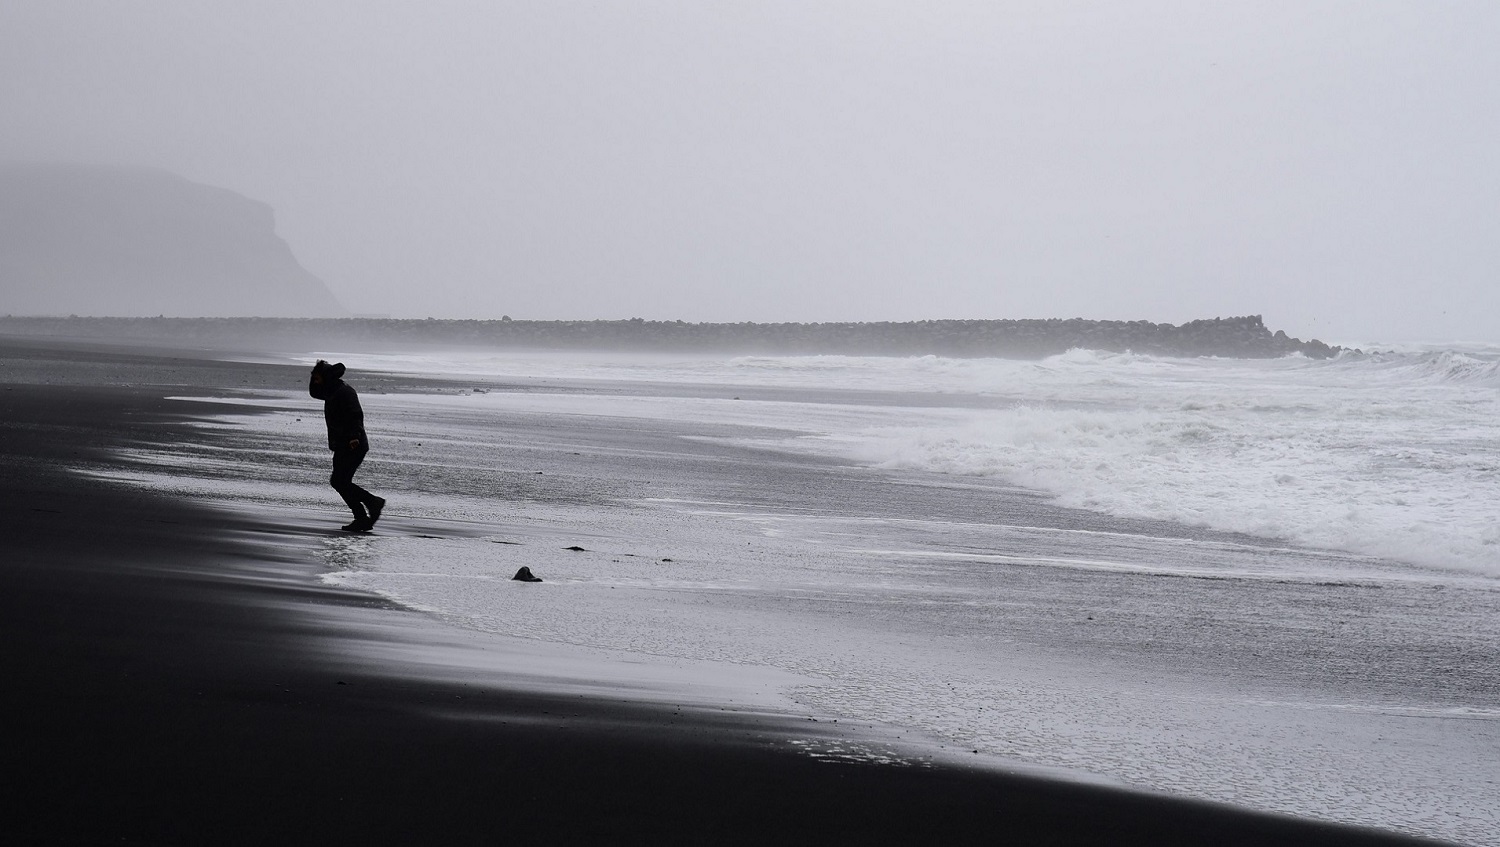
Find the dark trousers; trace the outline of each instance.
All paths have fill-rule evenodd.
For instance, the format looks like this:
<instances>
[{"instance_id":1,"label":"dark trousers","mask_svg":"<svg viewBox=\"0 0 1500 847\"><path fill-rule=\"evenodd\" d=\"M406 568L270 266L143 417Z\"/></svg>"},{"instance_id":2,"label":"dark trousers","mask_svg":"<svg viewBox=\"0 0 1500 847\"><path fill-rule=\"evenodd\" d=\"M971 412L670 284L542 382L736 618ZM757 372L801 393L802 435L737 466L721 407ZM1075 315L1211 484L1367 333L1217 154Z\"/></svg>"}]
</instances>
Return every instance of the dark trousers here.
<instances>
[{"instance_id":1,"label":"dark trousers","mask_svg":"<svg viewBox=\"0 0 1500 847\"><path fill-rule=\"evenodd\" d=\"M376 502L378 498L353 482L353 477L366 455L367 449L350 450L345 448L333 451L333 470L329 481L353 513L356 519L367 519L366 505Z\"/></svg>"}]
</instances>

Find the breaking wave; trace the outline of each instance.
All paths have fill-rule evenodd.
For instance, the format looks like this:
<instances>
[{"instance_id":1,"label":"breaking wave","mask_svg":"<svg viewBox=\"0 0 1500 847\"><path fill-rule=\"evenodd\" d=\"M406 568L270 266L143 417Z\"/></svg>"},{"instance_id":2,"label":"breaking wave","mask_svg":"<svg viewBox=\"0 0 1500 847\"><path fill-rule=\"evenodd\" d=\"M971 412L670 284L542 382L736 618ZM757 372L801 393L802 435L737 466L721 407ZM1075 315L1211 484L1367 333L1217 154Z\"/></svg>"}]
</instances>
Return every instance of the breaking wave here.
<instances>
[{"instance_id":1,"label":"breaking wave","mask_svg":"<svg viewBox=\"0 0 1500 847\"><path fill-rule=\"evenodd\" d=\"M1500 498L1500 346L1344 355L1323 361L1296 356L1270 360L1186 359L1077 350L1037 361L924 357L895 358L843 356L700 358L514 356L490 353L420 363L395 357L363 357L365 367L438 373L778 387L801 391L770 402L676 408L672 414L812 432L782 444L884 467L997 477L1052 494L1061 504L1132 517L1162 519L1432 566L1500 576L1500 528L1492 514ZM884 392L864 399L856 412L845 404L848 390Z\"/></svg>"}]
</instances>

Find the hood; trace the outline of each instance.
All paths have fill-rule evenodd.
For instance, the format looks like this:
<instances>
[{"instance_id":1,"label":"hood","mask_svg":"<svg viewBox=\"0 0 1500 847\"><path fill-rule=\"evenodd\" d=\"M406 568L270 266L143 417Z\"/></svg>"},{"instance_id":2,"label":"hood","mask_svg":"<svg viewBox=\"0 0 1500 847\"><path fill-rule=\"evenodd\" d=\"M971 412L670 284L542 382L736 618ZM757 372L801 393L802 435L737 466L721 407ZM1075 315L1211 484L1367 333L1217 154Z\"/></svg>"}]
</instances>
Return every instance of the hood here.
<instances>
[{"instance_id":1,"label":"hood","mask_svg":"<svg viewBox=\"0 0 1500 847\"><path fill-rule=\"evenodd\" d=\"M342 363L330 364L323 360L318 360L312 370L309 383L309 395L316 399L326 400L338 385L346 369Z\"/></svg>"}]
</instances>

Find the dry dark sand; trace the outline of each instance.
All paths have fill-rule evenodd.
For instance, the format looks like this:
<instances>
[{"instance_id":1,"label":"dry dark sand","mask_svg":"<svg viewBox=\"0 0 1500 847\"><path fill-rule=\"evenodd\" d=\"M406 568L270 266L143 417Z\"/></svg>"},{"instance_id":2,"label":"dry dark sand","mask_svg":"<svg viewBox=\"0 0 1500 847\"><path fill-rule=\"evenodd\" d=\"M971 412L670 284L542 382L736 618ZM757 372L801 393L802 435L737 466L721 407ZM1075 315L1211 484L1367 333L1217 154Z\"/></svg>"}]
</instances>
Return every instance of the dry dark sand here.
<instances>
[{"instance_id":1,"label":"dry dark sand","mask_svg":"<svg viewBox=\"0 0 1500 847\"><path fill-rule=\"evenodd\" d=\"M0 842L41 844L492 843L630 842L667 843L1369 844L1419 843L1411 839L1097 786L960 768L896 766L815 760L774 742L793 733L792 721L613 700L587 701L497 683L491 691L414 677L409 669L379 670L309 648L310 636L348 630L349 619L413 614L366 595L323 588L295 542L323 526L278 526L88 479L68 468L110 462L111 448L141 437L155 442L194 437L182 421L212 409L162 398L302 380L300 369L195 361L191 355L0 341L0 598L6 709L6 780Z\"/></svg>"}]
</instances>

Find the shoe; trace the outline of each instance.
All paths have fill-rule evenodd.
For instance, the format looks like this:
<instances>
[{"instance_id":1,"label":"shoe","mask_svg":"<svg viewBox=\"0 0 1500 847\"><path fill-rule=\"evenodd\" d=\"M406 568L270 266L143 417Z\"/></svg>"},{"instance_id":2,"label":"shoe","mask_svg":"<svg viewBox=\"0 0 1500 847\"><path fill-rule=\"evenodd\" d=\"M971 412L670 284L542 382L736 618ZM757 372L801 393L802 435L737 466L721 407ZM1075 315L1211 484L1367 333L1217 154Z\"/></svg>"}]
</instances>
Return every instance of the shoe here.
<instances>
[{"instance_id":1,"label":"shoe","mask_svg":"<svg viewBox=\"0 0 1500 847\"><path fill-rule=\"evenodd\" d=\"M372 527L379 519L386 503L386 499L375 497L373 502L367 505L369 515L368 520L369 527Z\"/></svg>"},{"instance_id":2,"label":"shoe","mask_svg":"<svg viewBox=\"0 0 1500 847\"><path fill-rule=\"evenodd\" d=\"M358 518L341 528L347 532L355 532L360 533L367 532L373 527L373 522L368 518Z\"/></svg>"}]
</instances>

